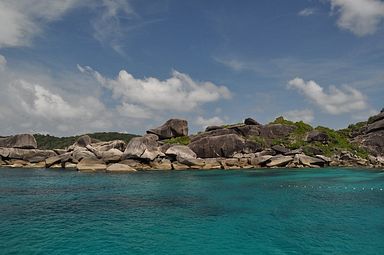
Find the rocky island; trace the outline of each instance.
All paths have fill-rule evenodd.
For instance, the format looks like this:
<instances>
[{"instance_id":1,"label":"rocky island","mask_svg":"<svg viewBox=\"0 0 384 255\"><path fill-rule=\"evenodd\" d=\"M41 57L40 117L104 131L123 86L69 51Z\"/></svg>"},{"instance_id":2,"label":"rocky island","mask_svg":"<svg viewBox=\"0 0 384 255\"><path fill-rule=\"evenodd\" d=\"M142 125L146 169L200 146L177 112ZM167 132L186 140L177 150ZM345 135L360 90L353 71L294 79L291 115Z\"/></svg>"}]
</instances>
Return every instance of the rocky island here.
<instances>
[{"instance_id":1,"label":"rocky island","mask_svg":"<svg viewBox=\"0 0 384 255\"><path fill-rule=\"evenodd\" d=\"M34 136L30 134L23 134L0 138L0 166L12 168L44 168L69 169L81 171L130 172L145 170L221 169L272 168L278 167L295 168L309 167L314 168L333 166L380 168L384 168L384 110L377 115L370 117L367 121L358 123L337 131L321 126L314 128L303 122L293 122L280 117L268 124L263 125L251 118L245 119L243 123L238 124L206 127L206 131L191 135L188 134L188 121L179 119L170 119L161 126L148 130L144 136L132 138L128 141L120 140L100 141L87 135L80 136L75 143L65 148L49 149L40 149Z\"/></svg>"}]
</instances>

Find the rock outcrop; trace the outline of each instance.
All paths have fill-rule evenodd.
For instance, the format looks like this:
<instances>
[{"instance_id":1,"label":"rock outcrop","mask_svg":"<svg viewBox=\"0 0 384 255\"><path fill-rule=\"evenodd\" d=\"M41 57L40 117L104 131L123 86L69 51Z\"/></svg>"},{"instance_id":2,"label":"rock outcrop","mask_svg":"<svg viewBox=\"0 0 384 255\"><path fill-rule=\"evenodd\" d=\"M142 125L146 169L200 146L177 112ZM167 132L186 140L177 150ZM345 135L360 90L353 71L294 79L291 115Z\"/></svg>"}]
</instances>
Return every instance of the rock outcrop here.
<instances>
[{"instance_id":1,"label":"rock outcrop","mask_svg":"<svg viewBox=\"0 0 384 255\"><path fill-rule=\"evenodd\" d=\"M239 136L235 134L227 134L229 135L208 136L194 141L187 146L198 155L197 156L201 158L227 157L232 157L235 152L241 152L244 146L244 140Z\"/></svg>"},{"instance_id":2,"label":"rock outcrop","mask_svg":"<svg viewBox=\"0 0 384 255\"><path fill-rule=\"evenodd\" d=\"M183 120L171 119L159 128L150 129L145 136L132 138L127 145L125 141L117 140L105 142L98 141L86 135L81 137L72 145L65 149L45 150L36 149L37 145L32 135L19 135L0 139L2 143L0 150L0 166L14 168L62 168L88 172L100 171L113 173L152 170L220 169L241 169L270 167L311 168L330 166L345 166L384 167L384 112L372 117L368 121L349 126L348 129L337 131L323 128L315 129L303 123L292 122L279 118L271 124L262 125L249 118L239 124L209 127L203 132L180 139L163 140L171 138L188 135L188 129L187 122ZM175 142L188 143L188 145L174 144ZM368 155L363 152L361 148L367 149ZM349 144L346 136L352 140ZM334 146L340 143L340 147Z\"/></svg>"},{"instance_id":3,"label":"rock outcrop","mask_svg":"<svg viewBox=\"0 0 384 255\"><path fill-rule=\"evenodd\" d=\"M158 136L161 140L165 139L169 139L174 137L187 136L188 134L188 123L186 120L176 119L170 119L161 126L156 128L151 129L146 132L149 134L154 134Z\"/></svg>"},{"instance_id":4,"label":"rock outcrop","mask_svg":"<svg viewBox=\"0 0 384 255\"><path fill-rule=\"evenodd\" d=\"M159 147L158 140L159 139L157 135L151 134L147 134L142 137L138 137L132 138L130 142L128 144L122 156L123 159L142 159L153 160L157 157L163 155L164 155L161 151Z\"/></svg>"},{"instance_id":5,"label":"rock outcrop","mask_svg":"<svg viewBox=\"0 0 384 255\"><path fill-rule=\"evenodd\" d=\"M37 143L33 135L29 134L21 134L17 135L0 138L0 147L11 148L31 149L37 149Z\"/></svg>"}]
</instances>

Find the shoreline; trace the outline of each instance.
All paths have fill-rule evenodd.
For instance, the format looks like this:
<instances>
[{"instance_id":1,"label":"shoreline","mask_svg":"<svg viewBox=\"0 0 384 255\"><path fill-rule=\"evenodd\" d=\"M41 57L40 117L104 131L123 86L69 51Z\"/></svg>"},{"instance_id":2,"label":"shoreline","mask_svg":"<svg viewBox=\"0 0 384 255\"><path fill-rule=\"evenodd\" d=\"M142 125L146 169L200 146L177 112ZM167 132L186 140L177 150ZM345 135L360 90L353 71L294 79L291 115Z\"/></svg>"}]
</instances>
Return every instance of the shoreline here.
<instances>
[{"instance_id":1,"label":"shoreline","mask_svg":"<svg viewBox=\"0 0 384 255\"><path fill-rule=\"evenodd\" d=\"M314 128L304 122L292 122L280 117L273 122L263 125L250 118L245 119L243 123L219 126L209 126L202 132L188 135L188 121L179 119L170 119L160 126L146 131L144 136L132 136L128 141L120 140L100 141L85 135L79 137L73 144L62 149L40 149L34 136L30 134L23 134L0 138L0 167L19 168L53 168L74 169L85 172L130 172L150 170L191 170L270 168L302 168L345 167L384 168L384 111L380 114L370 117L367 122L351 125L346 129L336 131L325 127L318 127Z\"/></svg>"}]
</instances>

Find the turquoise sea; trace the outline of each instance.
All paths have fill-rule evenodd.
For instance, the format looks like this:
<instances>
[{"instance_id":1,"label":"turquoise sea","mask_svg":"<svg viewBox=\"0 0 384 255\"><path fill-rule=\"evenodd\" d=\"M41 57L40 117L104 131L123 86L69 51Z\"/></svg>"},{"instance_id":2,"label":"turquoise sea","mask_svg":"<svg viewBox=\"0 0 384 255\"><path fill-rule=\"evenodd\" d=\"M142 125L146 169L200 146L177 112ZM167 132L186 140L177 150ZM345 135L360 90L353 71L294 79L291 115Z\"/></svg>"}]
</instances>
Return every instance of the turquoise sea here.
<instances>
[{"instance_id":1,"label":"turquoise sea","mask_svg":"<svg viewBox=\"0 0 384 255\"><path fill-rule=\"evenodd\" d=\"M329 168L325 169L287 169L199 171L154 171L129 174L84 173L68 171L50 170L0 169L0 254L221 254L384 254L384 171L374 170Z\"/></svg>"}]
</instances>

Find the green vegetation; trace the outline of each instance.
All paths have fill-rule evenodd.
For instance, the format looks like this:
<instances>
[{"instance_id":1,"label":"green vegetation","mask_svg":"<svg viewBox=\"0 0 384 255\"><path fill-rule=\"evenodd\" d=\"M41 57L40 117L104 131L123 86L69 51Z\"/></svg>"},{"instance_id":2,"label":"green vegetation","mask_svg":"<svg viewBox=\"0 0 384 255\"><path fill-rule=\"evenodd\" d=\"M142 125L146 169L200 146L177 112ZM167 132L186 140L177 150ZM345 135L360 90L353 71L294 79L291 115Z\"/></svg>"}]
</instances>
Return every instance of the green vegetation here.
<instances>
[{"instance_id":1,"label":"green vegetation","mask_svg":"<svg viewBox=\"0 0 384 255\"><path fill-rule=\"evenodd\" d=\"M267 143L265 139L265 138L258 136L251 136L247 139L254 142L255 142L259 144L264 148L268 147L267 146Z\"/></svg>"},{"instance_id":2,"label":"green vegetation","mask_svg":"<svg viewBox=\"0 0 384 255\"><path fill-rule=\"evenodd\" d=\"M367 124L367 122L365 121L361 122L359 122L354 124L350 124L347 128L341 129L336 132L338 132L344 135L344 136L351 137L351 138L356 136L357 134L361 133L364 128Z\"/></svg>"},{"instance_id":3,"label":"green vegetation","mask_svg":"<svg viewBox=\"0 0 384 255\"><path fill-rule=\"evenodd\" d=\"M308 124L301 121L297 122L293 122L285 119L283 117L279 117L269 124L278 124L295 126L297 128L287 137L274 139L269 143L272 145L281 144L290 149L295 149L302 148L307 155L313 155L317 151L321 151L324 155L329 156L333 155L335 153L343 151L349 151L363 158L367 158L368 154L367 151L356 144L350 142L348 138L353 137L353 132L359 132L366 124L366 122L360 122L349 126L345 129L337 131L326 127L319 126L314 129ZM327 134L330 140L326 143L316 142L307 142L306 139L307 133L313 130L316 130Z\"/></svg>"},{"instance_id":4,"label":"green vegetation","mask_svg":"<svg viewBox=\"0 0 384 255\"><path fill-rule=\"evenodd\" d=\"M180 136L182 137L177 137L165 140L164 139L164 143L169 144L173 144L188 145L190 142L190 138L187 136Z\"/></svg>"},{"instance_id":5,"label":"green vegetation","mask_svg":"<svg viewBox=\"0 0 384 255\"><path fill-rule=\"evenodd\" d=\"M61 137L57 137L49 135L33 134L37 142L39 149L63 149L71 145L76 142L76 141L81 135L77 136ZM101 141L122 140L127 142L133 138L138 136L137 135L120 133L116 132L99 132L97 133L86 134L92 138Z\"/></svg>"}]
</instances>

